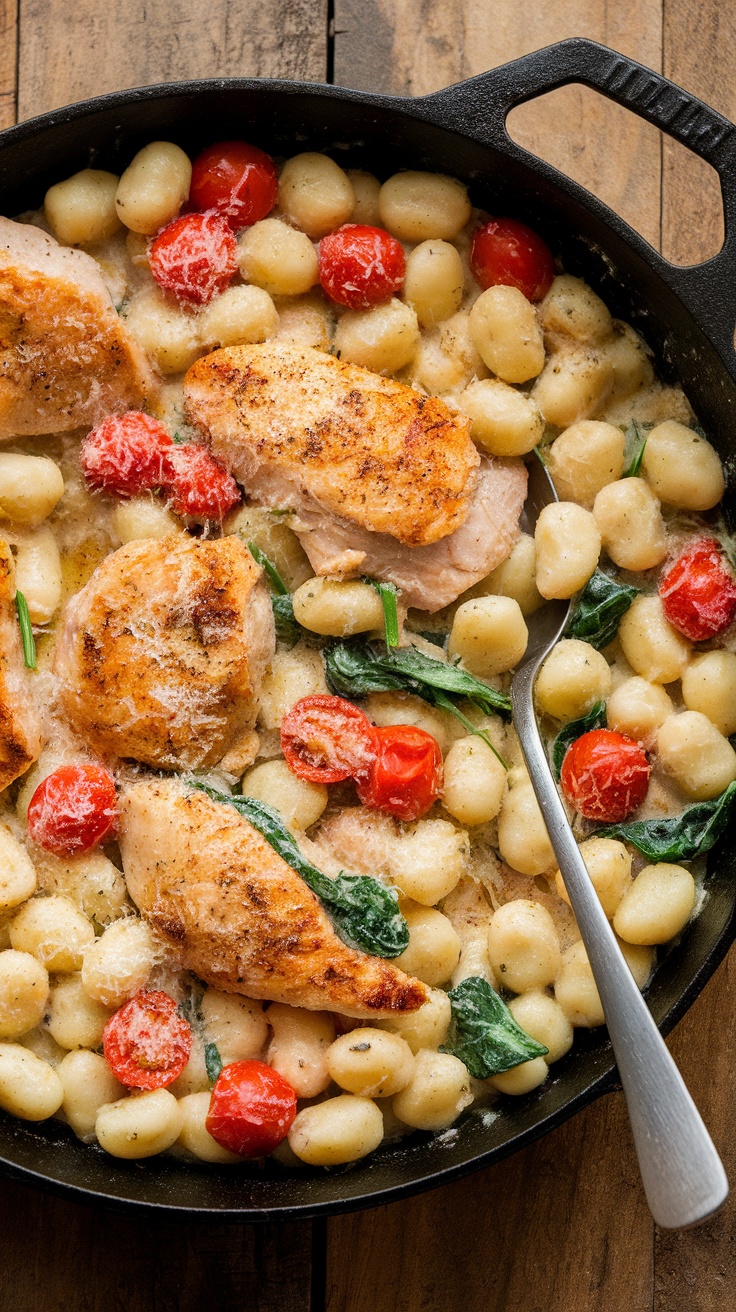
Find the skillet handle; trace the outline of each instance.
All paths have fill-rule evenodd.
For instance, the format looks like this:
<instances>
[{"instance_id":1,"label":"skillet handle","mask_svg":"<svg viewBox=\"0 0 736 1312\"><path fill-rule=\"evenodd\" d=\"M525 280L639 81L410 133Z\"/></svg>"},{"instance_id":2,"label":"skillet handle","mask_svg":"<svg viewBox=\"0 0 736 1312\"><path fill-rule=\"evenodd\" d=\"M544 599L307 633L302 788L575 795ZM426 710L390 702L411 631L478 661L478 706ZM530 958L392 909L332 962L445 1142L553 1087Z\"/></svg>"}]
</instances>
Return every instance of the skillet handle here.
<instances>
[{"instance_id":1,"label":"skillet handle","mask_svg":"<svg viewBox=\"0 0 736 1312\"><path fill-rule=\"evenodd\" d=\"M623 105L665 132L709 163L719 174L725 219L725 238L723 248L713 259L685 268L665 262L668 280L690 305L720 350L733 360L732 322L725 325L717 307L736 301L736 126L703 102L658 73L632 59L594 41L575 37L544 48L412 103L434 121L492 145L501 144L505 152L540 163L507 135L506 117L514 107L567 84L580 83Z\"/></svg>"}]
</instances>

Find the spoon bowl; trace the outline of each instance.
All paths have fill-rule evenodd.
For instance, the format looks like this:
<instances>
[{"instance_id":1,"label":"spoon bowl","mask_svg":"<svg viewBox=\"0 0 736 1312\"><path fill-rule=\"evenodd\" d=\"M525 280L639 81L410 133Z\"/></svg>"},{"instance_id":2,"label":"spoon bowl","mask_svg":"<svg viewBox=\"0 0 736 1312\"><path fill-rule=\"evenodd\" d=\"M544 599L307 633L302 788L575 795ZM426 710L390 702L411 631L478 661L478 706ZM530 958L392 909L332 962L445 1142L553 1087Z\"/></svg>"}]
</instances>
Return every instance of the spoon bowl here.
<instances>
[{"instance_id":1,"label":"spoon bowl","mask_svg":"<svg viewBox=\"0 0 736 1312\"><path fill-rule=\"evenodd\" d=\"M534 685L541 664L564 632L571 610L571 601L549 601L528 618L529 639L525 660L513 677L511 691L513 721L533 786L597 985L628 1108L645 1192L656 1224L675 1230L698 1224L720 1209L728 1196L728 1181L716 1149L631 973L591 881L554 780L534 709ZM541 508L558 500L554 485L541 459L534 459L529 469L529 493L522 523L526 532L533 533Z\"/></svg>"}]
</instances>

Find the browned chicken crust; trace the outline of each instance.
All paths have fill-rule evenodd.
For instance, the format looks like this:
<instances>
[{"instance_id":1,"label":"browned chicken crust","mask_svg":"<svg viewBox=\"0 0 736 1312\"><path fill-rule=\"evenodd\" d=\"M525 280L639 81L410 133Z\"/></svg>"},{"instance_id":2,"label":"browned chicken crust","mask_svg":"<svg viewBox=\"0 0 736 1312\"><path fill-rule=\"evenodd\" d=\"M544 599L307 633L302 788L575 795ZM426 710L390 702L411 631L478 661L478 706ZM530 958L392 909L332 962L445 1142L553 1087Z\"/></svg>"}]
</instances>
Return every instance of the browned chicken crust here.
<instances>
[{"instance_id":1,"label":"browned chicken crust","mask_svg":"<svg viewBox=\"0 0 736 1312\"><path fill-rule=\"evenodd\" d=\"M273 505L266 485L275 478L278 498L286 505L286 480L298 497L290 508L298 510L300 493L326 511L376 533L383 533L408 546L428 545L450 535L465 519L477 477L479 456L469 436L470 420L450 410L440 398L425 396L404 384L341 361L321 351L276 342L218 350L194 363L184 379L185 404L191 421L210 438L213 448L256 499Z\"/></svg>"},{"instance_id":2,"label":"browned chicken crust","mask_svg":"<svg viewBox=\"0 0 736 1312\"><path fill-rule=\"evenodd\" d=\"M63 247L40 229L0 217L0 438L65 431L96 423L107 414L137 407L156 392L157 384L143 352L128 333L115 308L96 262L84 252Z\"/></svg>"},{"instance_id":3,"label":"browned chicken crust","mask_svg":"<svg viewBox=\"0 0 736 1312\"><path fill-rule=\"evenodd\" d=\"M133 784L122 797L120 809L120 844L130 897L157 932L180 950L183 964L207 983L219 989L315 1010L330 1009L360 1019L416 1010L428 999L427 987L388 962L354 950L340 941L318 899L257 831L232 808L189 790L177 780L156 780Z\"/></svg>"},{"instance_id":4,"label":"browned chicken crust","mask_svg":"<svg viewBox=\"0 0 736 1312\"><path fill-rule=\"evenodd\" d=\"M0 790L4 789L29 768L38 757L43 746L42 725L35 706L30 672L25 667L15 599L15 574L13 557L9 545L4 541L0 541Z\"/></svg>"},{"instance_id":5,"label":"browned chicken crust","mask_svg":"<svg viewBox=\"0 0 736 1312\"><path fill-rule=\"evenodd\" d=\"M257 565L245 546L235 537L206 542L180 535L164 539L133 541L107 557L65 609L56 655L56 671L60 677L62 702L71 721L94 750L104 757L130 758L157 768L188 769L219 762L253 726L261 675L275 648L272 608Z\"/></svg>"}]
</instances>

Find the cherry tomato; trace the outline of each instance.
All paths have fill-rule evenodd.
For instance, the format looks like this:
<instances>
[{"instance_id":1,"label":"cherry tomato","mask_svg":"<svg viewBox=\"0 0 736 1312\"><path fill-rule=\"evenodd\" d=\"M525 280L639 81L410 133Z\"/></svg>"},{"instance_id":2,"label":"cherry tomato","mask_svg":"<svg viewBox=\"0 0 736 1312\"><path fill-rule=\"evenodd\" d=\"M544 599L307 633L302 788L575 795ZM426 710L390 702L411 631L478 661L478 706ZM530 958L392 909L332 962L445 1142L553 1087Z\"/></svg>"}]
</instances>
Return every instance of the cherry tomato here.
<instances>
[{"instance_id":1,"label":"cherry tomato","mask_svg":"<svg viewBox=\"0 0 736 1312\"><path fill-rule=\"evenodd\" d=\"M149 251L149 264L154 278L164 291L171 293L180 300L200 305L206 304L217 294L225 290L234 275L237 265L237 244L227 221L216 212L183 214L167 225L154 240Z\"/></svg>"},{"instance_id":2,"label":"cherry tomato","mask_svg":"<svg viewBox=\"0 0 736 1312\"><path fill-rule=\"evenodd\" d=\"M241 499L240 489L231 474L219 463L205 446L197 443L188 443L179 445L174 444L167 452L164 475L164 486L169 496L172 508L176 514L204 520L221 520Z\"/></svg>"},{"instance_id":3,"label":"cherry tomato","mask_svg":"<svg viewBox=\"0 0 736 1312\"><path fill-rule=\"evenodd\" d=\"M351 309L364 309L388 299L399 289L404 279L406 263L403 249L399 242L383 229L365 225L345 224L319 242L319 276L322 287L332 300Z\"/></svg>"},{"instance_id":4,"label":"cherry tomato","mask_svg":"<svg viewBox=\"0 0 736 1312\"><path fill-rule=\"evenodd\" d=\"M100 843L113 831L116 821L116 793L114 781L108 771L101 766L90 764L64 765L45 778L35 791L28 806L27 820L29 836L38 846L59 856L69 856L88 851Z\"/></svg>"},{"instance_id":5,"label":"cherry tomato","mask_svg":"<svg viewBox=\"0 0 736 1312\"><path fill-rule=\"evenodd\" d=\"M278 1146L286 1136L295 1118L297 1101L293 1087L269 1065L257 1060L241 1060L224 1066L213 1088L205 1124L208 1132L220 1145L244 1157L253 1158L265 1156Z\"/></svg>"},{"instance_id":6,"label":"cherry tomato","mask_svg":"<svg viewBox=\"0 0 736 1312\"><path fill-rule=\"evenodd\" d=\"M130 411L124 414L108 416L87 435L80 448L80 461L86 479L91 487L123 497L131 497L144 490L161 486L163 482L163 460L165 451L172 446L172 440L163 426L150 416L138 411Z\"/></svg>"},{"instance_id":7,"label":"cherry tomato","mask_svg":"<svg viewBox=\"0 0 736 1312\"><path fill-rule=\"evenodd\" d=\"M638 743L623 734L606 729L597 729L584 734L571 745L564 758L561 773L562 787L568 799L582 815L588 819L613 823L622 821L640 806L647 792L650 770L646 754Z\"/></svg>"},{"instance_id":8,"label":"cherry tomato","mask_svg":"<svg viewBox=\"0 0 736 1312\"><path fill-rule=\"evenodd\" d=\"M192 1044L192 1033L189 1025L178 1013L175 1001L165 992L142 989L114 1013L105 1026L102 1038L104 1055L114 1075L124 1086L142 1089L153 1089L166 1087L178 1078L189 1060Z\"/></svg>"},{"instance_id":9,"label":"cherry tomato","mask_svg":"<svg viewBox=\"0 0 736 1312\"><path fill-rule=\"evenodd\" d=\"M512 219L491 219L477 229L473 237L470 258L471 269L478 283L484 290L496 284L517 287L530 301L539 301L546 295L554 276L554 264L551 252L540 236L525 224Z\"/></svg>"},{"instance_id":10,"label":"cherry tomato","mask_svg":"<svg viewBox=\"0 0 736 1312\"><path fill-rule=\"evenodd\" d=\"M703 537L689 547L664 571L659 584L659 592L667 619L672 626L696 643L711 638L727 629L736 614L736 580L725 555L716 539Z\"/></svg>"},{"instance_id":11,"label":"cherry tomato","mask_svg":"<svg viewBox=\"0 0 736 1312\"><path fill-rule=\"evenodd\" d=\"M368 807L392 814L401 820L412 821L425 814L440 795L442 784L442 756L438 743L429 733L408 724L377 728L378 749L376 758L367 777L357 780L357 789L361 802Z\"/></svg>"},{"instance_id":12,"label":"cherry tomato","mask_svg":"<svg viewBox=\"0 0 736 1312\"><path fill-rule=\"evenodd\" d=\"M317 783L328 784L366 776L376 756L377 731L365 714L350 702L337 696L315 695L300 699L281 722L281 747L290 770L302 779Z\"/></svg>"},{"instance_id":13,"label":"cherry tomato","mask_svg":"<svg viewBox=\"0 0 736 1312\"><path fill-rule=\"evenodd\" d=\"M266 216L276 203L278 187L277 169L272 158L260 149L241 141L229 141L213 145L201 152L193 163L189 202L193 208L201 210L215 210L226 219L231 229L235 230L252 225Z\"/></svg>"}]
</instances>

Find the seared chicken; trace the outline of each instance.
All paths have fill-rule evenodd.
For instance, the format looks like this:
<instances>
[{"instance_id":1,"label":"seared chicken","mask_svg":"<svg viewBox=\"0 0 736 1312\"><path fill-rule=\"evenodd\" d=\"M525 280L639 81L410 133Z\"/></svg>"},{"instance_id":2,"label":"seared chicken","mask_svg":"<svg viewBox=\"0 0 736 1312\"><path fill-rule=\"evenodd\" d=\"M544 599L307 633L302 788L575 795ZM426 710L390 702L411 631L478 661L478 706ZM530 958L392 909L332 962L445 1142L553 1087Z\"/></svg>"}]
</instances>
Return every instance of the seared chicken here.
<instances>
[{"instance_id":1,"label":"seared chicken","mask_svg":"<svg viewBox=\"0 0 736 1312\"><path fill-rule=\"evenodd\" d=\"M425 985L386 961L351 949L338 938L322 905L300 877L234 808L218 803L174 780L155 780L133 784L123 796L120 811L120 845L129 893L145 918L161 936L180 951L182 963L205 982L221 990L317 1010L329 1009L360 1019L416 1010L429 996Z\"/></svg>"},{"instance_id":2,"label":"seared chicken","mask_svg":"<svg viewBox=\"0 0 736 1312\"><path fill-rule=\"evenodd\" d=\"M259 570L246 547L235 536L212 542L180 536L131 542L106 558L65 610L55 661L66 713L94 751L105 757L131 758L159 769L190 769L220 762L247 738L255 719L260 680L275 647L272 607Z\"/></svg>"},{"instance_id":3,"label":"seared chicken","mask_svg":"<svg viewBox=\"0 0 736 1312\"><path fill-rule=\"evenodd\" d=\"M460 527L439 541L427 546L407 547L386 534L373 533L337 518L327 520L321 511L300 508L297 530L316 574L365 574L397 584L406 605L432 612L450 604L463 592L485 577L509 556L519 531L519 517L526 498L527 472L523 462L484 456L466 517Z\"/></svg>"},{"instance_id":4,"label":"seared chicken","mask_svg":"<svg viewBox=\"0 0 736 1312\"><path fill-rule=\"evenodd\" d=\"M70 430L82 426L91 426L107 414L137 407L156 392L156 382L141 348L132 339L115 309L97 263L84 252L60 246L54 239L36 227L0 218L0 439Z\"/></svg>"},{"instance_id":5,"label":"seared chicken","mask_svg":"<svg viewBox=\"0 0 736 1312\"><path fill-rule=\"evenodd\" d=\"M12 553L6 541L0 541L0 790L5 789L12 781L25 772L40 754L43 744L41 723L34 700L31 675L25 666L15 598L14 564Z\"/></svg>"},{"instance_id":6,"label":"seared chicken","mask_svg":"<svg viewBox=\"0 0 736 1312\"><path fill-rule=\"evenodd\" d=\"M270 343L218 351L191 366L184 383L188 414L257 502L297 512L294 526L317 574L367 574L396 583L408 605L435 611L448 604L508 557L518 532L518 519L526 494L526 472L521 462L480 458L469 437L469 422L436 397L425 397L410 387L339 361L321 351Z\"/></svg>"}]
</instances>

